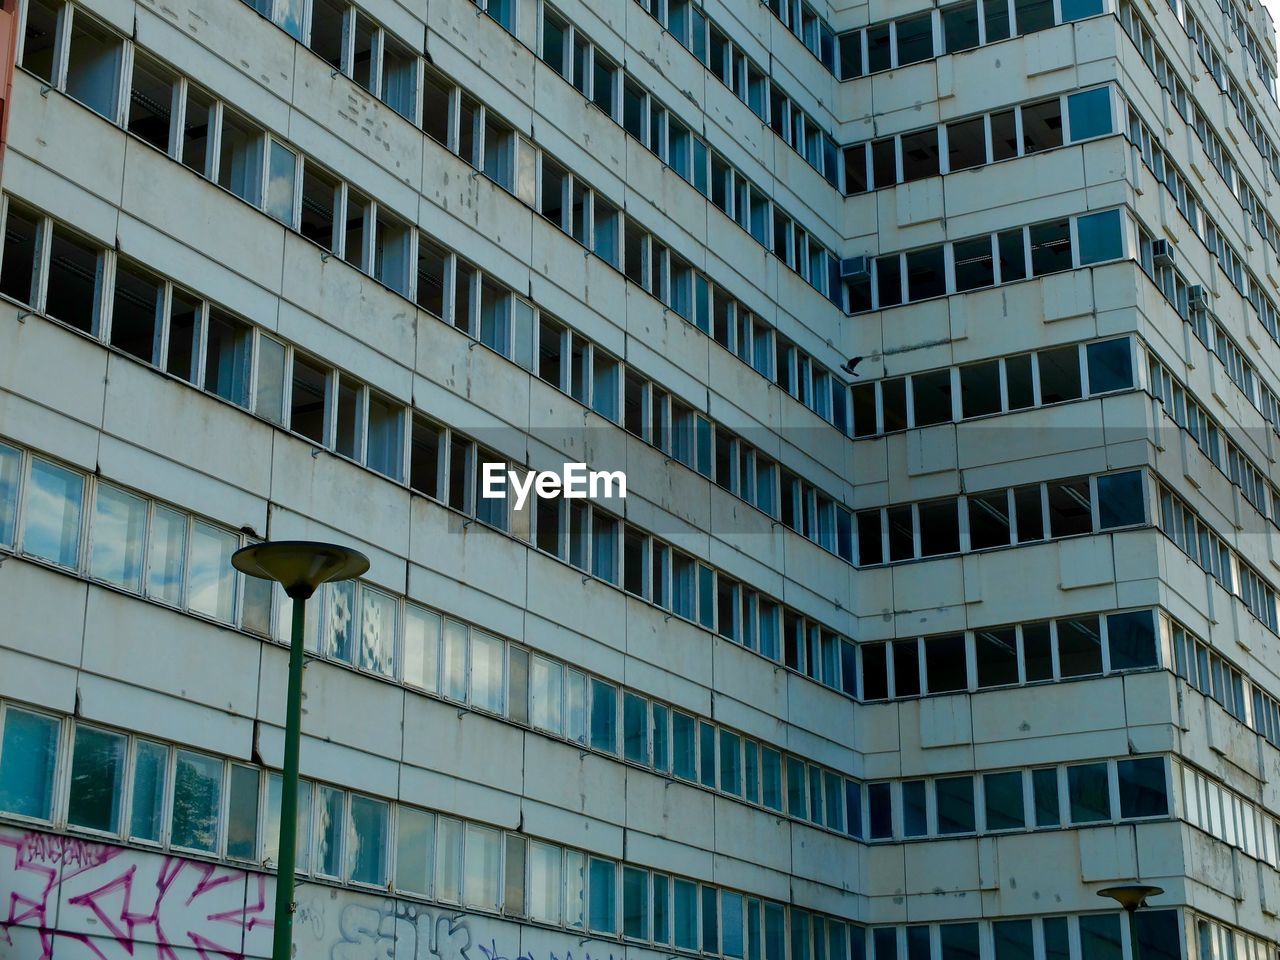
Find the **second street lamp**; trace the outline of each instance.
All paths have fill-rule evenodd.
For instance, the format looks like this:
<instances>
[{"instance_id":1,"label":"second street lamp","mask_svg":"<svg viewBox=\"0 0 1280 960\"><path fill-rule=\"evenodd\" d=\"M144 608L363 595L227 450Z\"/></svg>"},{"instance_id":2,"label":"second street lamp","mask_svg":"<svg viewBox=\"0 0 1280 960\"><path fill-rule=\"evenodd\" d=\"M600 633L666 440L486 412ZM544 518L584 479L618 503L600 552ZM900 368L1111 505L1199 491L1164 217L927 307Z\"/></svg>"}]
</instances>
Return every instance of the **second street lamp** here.
<instances>
[{"instance_id":1,"label":"second street lamp","mask_svg":"<svg viewBox=\"0 0 1280 960\"><path fill-rule=\"evenodd\" d=\"M304 655L303 645L306 602L323 583L356 578L368 570L370 561L362 553L340 545L306 541L277 541L260 543L240 549L232 557L232 566L246 575L279 582L293 602L280 811L279 846L272 960L289 960L292 946L293 897L295 874L302 682Z\"/></svg>"}]
</instances>

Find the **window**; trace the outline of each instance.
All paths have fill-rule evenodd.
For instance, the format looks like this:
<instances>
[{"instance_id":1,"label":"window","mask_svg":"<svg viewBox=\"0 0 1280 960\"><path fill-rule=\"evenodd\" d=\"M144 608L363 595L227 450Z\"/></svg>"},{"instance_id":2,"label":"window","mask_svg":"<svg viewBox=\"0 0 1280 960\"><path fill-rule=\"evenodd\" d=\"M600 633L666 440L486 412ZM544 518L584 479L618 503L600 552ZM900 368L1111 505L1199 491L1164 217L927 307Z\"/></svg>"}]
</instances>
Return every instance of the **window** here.
<instances>
[{"instance_id":1,"label":"window","mask_svg":"<svg viewBox=\"0 0 1280 960\"><path fill-rule=\"evenodd\" d=\"M1094 960L1119 960L1123 957L1120 917L1116 914L1086 914L1079 917L1081 956Z\"/></svg>"},{"instance_id":2,"label":"window","mask_svg":"<svg viewBox=\"0 0 1280 960\"><path fill-rule=\"evenodd\" d=\"M118 257L112 303L112 312L110 341L112 345L147 363L153 363L157 356L161 312L164 296L164 282L159 278L123 259Z\"/></svg>"},{"instance_id":3,"label":"window","mask_svg":"<svg viewBox=\"0 0 1280 960\"><path fill-rule=\"evenodd\" d=\"M399 805L397 813L395 887L400 890L429 897L431 891L432 867L434 860L435 820L433 815L405 805Z\"/></svg>"},{"instance_id":4,"label":"window","mask_svg":"<svg viewBox=\"0 0 1280 960\"><path fill-rule=\"evenodd\" d=\"M172 116L178 78L169 68L135 51L130 90L127 125L128 131L163 152L169 153ZM28 6L28 17L35 13L35 7Z\"/></svg>"},{"instance_id":5,"label":"window","mask_svg":"<svg viewBox=\"0 0 1280 960\"><path fill-rule=\"evenodd\" d=\"M1034 825L1038 827L1058 826L1061 822L1059 804L1059 796L1058 773L1056 768L1041 768L1032 771Z\"/></svg>"},{"instance_id":6,"label":"window","mask_svg":"<svg viewBox=\"0 0 1280 960\"><path fill-rule=\"evenodd\" d=\"M90 575L136 593L141 591L142 556L147 524L147 501L105 483L99 483L96 489L92 527L93 543L90 559Z\"/></svg>"},{"instance_id":7,"label":"window","mask_svg":"<svg viewBox=\"0 0 1280 960\"><path fill-rule=\"evenodd\" d=\"M933 56L933 20L931 12L920 16L905 18L895 23L897 46L897 66L903 66L929 59Z\"/></svg>"},{"instance_id":8,"label":"window","mask_svg":"<svg viewBox=\"0 0 1280 960\"><path fill-rule=\"evenodd\" d=\"M1030 105L1021 108L1022 120L1022 138L1023 152L1027 155L1060 146L1063 142L1061 107L1060 99L1056 98Z\"/></svg>"},{"instance_id":9,"label":"window","mask_svg":"<svg viewBox=\"0 0 1280 960\"><path fill-rule=\"evenodd\" d=\"M1034 225L1029 228L1031 247L1031 258L1033 275L1040 276L1072 269L1072 261L1069 220L1055 221ZM1115 214L1117 231L1119 226L1119 211L1110 211Z\"/></svg>"},{"instance_id":10,"label":"window","mask_svg":"<svg viewBox=\"0 0 1280 960\"><path fill-rule=\"evenodd\" d=\"M1071 94L1067 98L1067 107L1071 141L1075 142L1094 137L1101 136L1114 132L1109 88L1101 87L1094 89Z\"/></svg>"},{"instance_id":11,"label":"window","mask_svg":"<svg viewBox=\"0 0 1280 960\"><path fill-rule=\"evenodd\" d=\"M975 831L975 811L973 781L971 776L937 778L935 782L935 791L937 804L938 832L942 834L968 833Z\"/></svg>"},{"instance_id":12,"label":"window","mask_svg":"<svg viewBox=\"0 0 1280 960\"><path fill-rule=\"evenodd\" d=\"M1052 0L1014 0L1015 14L1018 34L1026 34L1054 27L1054 16ZM1089 955L1086 950L1085 955Z\"/></svg>"},{"instance_id":13,"label":"window","mask_svg":"<svg viewBox=\"0 0 1280 960\"><path fill-rule=\"evenodd\" d=\"M589 860L588 923L590 930L611 935L616 932L617 923L616 908L616 884L617 864L593 856Z\"/></svg>"},{"instance_id":14,"label":"window","mask_svg":"<svg viewBox=\"0 0 1280 960\"><path fill-rule=\"evenodd\" d=\"M501 872L502 836L500 831L468 823L465 827L465 846L463 854L463 888L462 901L464 905L495 911L499 904L499 885Z\"/></svg>"},{"instance_id":15,"label":"window","mask_svg":"<svg viewBox=\"0 0 1280 960\"><path fill-rule=\"evenodd\" d=\"M1076 224L1080 254L1081 266L1121 258L1124 254L1123 224L1119 210L1111 210L1076 218ZM1033 226L1033 259L1035 256L1035 232L1037 228ZM1043 272L1037 267L1037 274Z\"/></svg>"},{"instance_id":16,"label":"window","mask_svg":"<svg viewBox=\"0 0 1280 960\"><path fill-rule=\"evenodd\" d=\"M327 250L336 250L335 220L340 187L337 181L308 161L303 167L302 199L298 230L303 236Z\"/></svg>"},{"instance_id":17,"label":"window","mask_svg":"<svg viewBox=\"0 0 1280 960\"><path fill-rule=\"evenodd\" d=\"M1111 813L1107 769L1107 764L1103 762L1070 766L1066 770L1071 823L1084 823L1111 820Z\"/></svg>"},{"instance_id":18,"label":"window","mask_svg":"<svg viewBox=\"0 0 1280 960\"><path fill-rule=\"evenodd\" d=\"M1144 500L1144 475L1140 470L1097 477L1099 527L1103 530L1144 523L1146 518Z\"/></svg>"},{"instance_id":19,"label":"window","mask_svg":"<svg viewBox=\"0 0 1280 960\"><path fill-rule=\"evenodd\" d=\"M1133 669L1157 665L1157 651L1154 619L1150 611L1127 612L1107 616L1108 649L1111 670Z\"/></svg>"},{"instance_id":20,"label":"window","mask_svg":"<svg viewBox=\"0 0 1280 960\"><path fill-rule=\"evenodd\" d=\"M1169 812L1165 774L1165 761L1158 757L1116 761L1119 789L1120 817L1127 818L1166 816Z\"/></svg>"},{"instance_id":21,"label":"window","mask_svg":"<svg viewBox=\"0 0 1280 960\"><path fill-rule=\"evenodd\" d=\"M499 714L503 713L504 701L505 649L503 641L477 630L471 630L470 701L477 708Z\"/></svg>"},{"instance_id":22,"label":"window","mask_svg":"<svg viewBox=\"0 0 1280 960\"><path fill-rule=\"evenodd\" d=\"M1092 517L1088 478L1048 483L1048 504L1051 536L1056 538L1090 533L1092 529Z\"/></svg>"},{"instance_id":23,"label":"window","mask_svg":"<svg viewBox=\"0 0 1280 960\"><path fill-rule=\"evenodd\" d=\"M1037 356L1040 378L1041 403L1049 404L1079 399L1082 394L1079 355L1079 349L1074 345L1040 352Z\"/></svg>"},{"instance_id":24,"label":"window","mask_svg":"<svg viewBox=\"0 0 1280 960\"><path fill-rule=\"evenodd\" d=\"M68 95L113 122L117 120L117 94L123 57L123 41L107 28L99 24L79 9L67 8L63 15L72 19L70 47L67 57L66 90Z\"/></svg>"},{"instance_id":25,"label":"window","mask_svg":"<svg viewBox=\"0 0 1280 960\"><path fill-rule=\"evenodd\" d=\"M632 867L624 867L622 896L623 900L623 933L626 937L642 940L649 940L649 872Z\"/></svg>"},{"instance_id":26,"label":"window","mask_svg":"<svg viewBox=\"0 0 1280 960\"><path fill-rule=\"evenodd\" d=\"M131 811L128 837L157 844L161 840L168 770L169 746L142 740L135 740L135 756L131 795Z\"/></svg>"},{"instance_id":27,"label":"window","mask_svg":"<svg viewBox=\"0 0 1280 960\"><path fill-rule=\"evenodd\" d=\"M561 849L552 845L530 840L528 852L528 862L527 909L530 919L553 924L560 924L562 891L561 870Z\"/></svg>"},{"instance_id":28,"label":"window","mask_svg":"<svg viewBox=\"0 0 1280 960\"><path fill-rule=\"evenodd\" d=\"M248 399L249 368L252 345L252 328L246 323L218 310L211 310L209 316L204 383L205 390L240 406L246 406Z\"/></svg>"},{"instance_id":29,"label":"window","mask_svg":"<svg viewBox=\"0 0 1280 960\"><path fill-rule=\"evenodd\" d=\"M609 753L617 753L617 687L594 678L591 681L591 710L590 719L591 747Z\"/></svg>"},{"instance_id":30,"label":"window","mask_svg":"<svg viewBox=\"0 0 1280 960\"><path fill-rule=\"evenodd\" d=\"M237 535L197 520L192 529L188 567L189 582L188 605L193 611L230 623L234 616L236 574L231 565L231 556L241 544Z\"/></svg>"},{"instance_id":31,"label":"window","mask_svg":"<svg viewBox=\"0 0 1280 960\"><path fill-rule=\"evenodd\" d=\"M983 688L1015 684L1019 680L1016 635L1013 628L978 630L974 635L978 687Z\"/></svg>"},{"instance_id":32,"label":"window","mask_svg":"<svg viewBox=\"0 0 1280 960\"><path fill-rule=\"evenodd\" d=\"M911 378L915 424L917 427L952 421L951 380L950 370L945 370L916 374Z\"/></svg>"},{"instance_id":33,"label":"window","mask_svg":"<svg viewBox=\"0 0 1280 960\"><path fill-rule=\"evenodd\" d=\"M84 332L94 332L98 319L98 296L102 265L99 251L90 243L66 231L59 225L53 225L49 258L45 308L48 315Z\"/></svg>"},{"instance_id":34,"label":"window","mask_svg":"<svg viewBox=\"0 0 1280 960\"><path fill-rule=\"evenodd\" d=\"M50 820L53 812L54 773L58 750L60 722L52 717L9 707L3 711L3 737L0 741L0 811L42 820Z\"/></svg>"},{"instance_id":35,"label":"window","mask_svg":"<svg viewBox=\"0 0 1280 960\"><path fill-rule=\"evenodd\" d=\"M72 569L79 565L81 521L84 492L84 479L80 474L41 459L32 458L26 498L25 527L23 537L23 551L29 555Z\"/></svg>"},{"instance_id":36,"label":"window","mask_svg":"<svg viewBox=\"0 0 1280 960\"><path fill-rule=\"evenodd\" d=\"M985 798L985 819L986 829L992 831L1024 828L1025 824L1023 801L1023 779L1021 771L1011 771L1003 773L987 774L983 776L983 786Z\"/></svg>"},{"instance_id":37,"label":"window","mask_svg":"<svg viewBox=\"0 0 1280 960\"><path fill-rule=\"evenodd\" d=\"M26 211L10 199L8 203L3 244L3 262L0 268L0 293L22 303L32 304L36 297L35 287L38 215Z\"/></svg>"},{"instance_id":38,"label":"window","mask_svg":"<svg viewBox=\"0 0 1280 960\"><path fill-rule=\"evenodd\" d=\"M1090 395L1131 388L1133 384L1130 341L1124 338L1087 344L1086 351Z\"/></svg>"},{"instance_id":39,"label":"window","mask_svg":"<svg viewBox=\"0 0 1280 960\"><path fill-rule=\"evenodd\" d=\"M973 240L959 241L953 244L953 250L956 291L963 291L993 285L995 281L994 274L994 262L990 237L985 236Z\"/></svg>"},{"instance_id":40,"label":"window","mask_svg":"<svg viewBox=\"0 0 1280 960\"><path fill-rule=\"evenodd\" d=\"M212 757L184 750L177 750L171 819L171 843L176 847L206 852L216 852L218 844L218 818L222 792L223 762Z\"/></svg>"},{"instance_id":41,"label":"window","mask_svg":"<svg viewBox=\"0 0 1280 960\"><path fill-rule=\"evenodd\" d=\"M976 1L956 5L942 9L942 19L944 48L947 53L954 53L969 49L975 48L979 45L978 8Z\"/></svg>"},{"instance_id":42,"label":"window","mask_svg":"<svg viewBox=\"0 0 1280 960\"><path fill-rule=\"evenodd\" d=\"M259 181L261 176L264 135L247 121L233 114L224 108L221 129L221 146L218 170L218 184L251 204L258 204Z\"/></svg>"}]
</instances>

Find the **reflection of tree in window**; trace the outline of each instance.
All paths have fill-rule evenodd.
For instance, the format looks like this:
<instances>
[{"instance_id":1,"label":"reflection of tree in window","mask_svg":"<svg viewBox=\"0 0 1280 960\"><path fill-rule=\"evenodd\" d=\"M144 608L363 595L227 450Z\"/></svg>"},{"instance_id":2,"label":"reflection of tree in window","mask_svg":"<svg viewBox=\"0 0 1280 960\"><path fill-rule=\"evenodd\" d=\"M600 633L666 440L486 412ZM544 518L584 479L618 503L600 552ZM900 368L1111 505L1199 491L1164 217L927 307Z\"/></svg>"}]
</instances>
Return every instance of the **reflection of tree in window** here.
<instances>
[{"instance_id":1,"label":"reflection of tree in window","mask_svg":"<svg viewBox=\"0 0 1280 960\"><path fill-rule=\"evenodd\" d=\"M125 736L78 725L76 730L70 778L67 818L69 824L88 829L112 833L119 832L127 742Z\"/></svg>"},{"instance_id":2,"label":"reflection of tree in window","mask_svg":"<svg viewBox=\"0 0 1280 960\"><path fill-rule=\"evenodd\" d=\"M221 794L223 767L222 762L210 757L178 749L176 762L171 825L171 843L177 847L212 852L217 846L217 825Z\"/></svg>"}]
</instances>

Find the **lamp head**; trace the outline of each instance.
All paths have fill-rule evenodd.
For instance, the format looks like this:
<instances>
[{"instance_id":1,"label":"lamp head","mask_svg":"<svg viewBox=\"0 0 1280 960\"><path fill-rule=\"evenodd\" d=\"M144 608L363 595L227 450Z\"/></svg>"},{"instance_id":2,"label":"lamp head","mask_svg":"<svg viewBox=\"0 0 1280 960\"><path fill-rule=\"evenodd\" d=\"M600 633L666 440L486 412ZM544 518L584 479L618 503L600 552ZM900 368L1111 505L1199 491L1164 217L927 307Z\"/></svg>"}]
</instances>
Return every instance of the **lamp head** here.
<instances>
[{"instance_id":1,"label":"lamp head","mask_svg":"<svg viewBox=\"0 0 1280 960\"><path fill-rule=\"evenodd\" d=\"M1144 906L1148 898L1164 893L1163 888L1157 886L1138 884L1129 884L1105 888L1096 892L1098 896L1111 898L1121 905L1125 910L1131 913Z\"/></svg>"},{"instance_id":2,"label":"lamp head","mask_svg":"<svg viewBox=\"0 0 1280 960\"><path fill-rule=\"evenodd\" d=\"M334 544L308 541L269 541L248 546L236 551L232 557L232 566L246 575L279 582L291 598L305 600L311 597L317 588L325 582L350 579L360 576L369 569L369 559L363 554L350 548Z\"/></svg>"}]
</instances>

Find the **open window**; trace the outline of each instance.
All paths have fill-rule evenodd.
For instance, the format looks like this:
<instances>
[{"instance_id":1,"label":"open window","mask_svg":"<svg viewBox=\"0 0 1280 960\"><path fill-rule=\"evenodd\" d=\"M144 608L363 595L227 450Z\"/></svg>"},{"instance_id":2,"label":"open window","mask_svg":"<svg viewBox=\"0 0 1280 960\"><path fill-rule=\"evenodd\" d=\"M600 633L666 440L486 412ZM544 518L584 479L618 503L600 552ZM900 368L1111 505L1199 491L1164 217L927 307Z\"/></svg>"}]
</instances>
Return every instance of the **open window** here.
<instances>
[{"instance_id":1,"label":"open window","mask_svg":"<svg viewBox=\"0 0 1280 960\"><path fill-rule=\"evenodd\" d=\"M121 258L117 260L112 305L110 344L147 363L157 363L164 303L164 281L141 266Z\"/></svg>"},{"instance_id":2,"label":"open window","mask_svg":"<svg viewBox=\"0 0 1280 960\"><path fill-rule=\"evenodd\" d=\"M54 82L54 71L56 67L58 30L60 17L69 17L71 12L69 5L62 3L53 3L48 0L27 0L25 26L20 65L51 86Z\"/></svg>"},{"instance_id":3,"label":"open window","mask_svg":"<svg viewBox=\"0 0 1280 960\"><path fill-rule=\"evenodd\" d=\"M209 314L204 383L205 390L241 406L247 406L249 371L252 341L252 329L247 323L220 310L212 309Z\"/></svg>"},{"instance_id":4,"label":"open window","mask_svg":"<svg viewBox=\"0 0 1280 960\"><path fill-rule=\"evenodd\" d=\"M127 131L166 153L170 150L171 131L174 109L178 94L178 76L166 66L136 51L131 79Z\"/></svg>"},{"instance_id":5,"label":"open window","mask_svg":"<svg viewBox=\"0 0 1280 960\"><path fill-rule=\"evenodd\" d=\"M35 287L37 276L36 270L39 229L42 219L38 213L22 206L13 200L8 198L4 232L2 261L0 265L0 294L22 303L34 305L37 295Z\"/></svg>"},{"instance_id":6,"label":"open window","mask_svg":"<svg viewBox=\"0 0 1280 960\"><path fill-rule=\"evenodd\" d=\"M68 95L113 122L117 120L119 91L124 50L124 42L122 38L78 9L74 9L67 62L66 91Z\"/></svg>"},{"instance_id":7,"label":"open window","mask_svg":"<svg viewBox=\"0 0 1280 960\"><path fill-rule=\"evenodd\" d=\"M91 333L97 331L99 306L99 292L102 279L102 251L94 244L56 224L52 228L46 289L45 311L48 315L84 332Z\"/></svg>"},{"instance_id":8,"label":"open window","mask_svg":"<svg viewBox=\"0 0 1280 960\"><path fill-rule=\"evenodd\" d=\"M222 113L222 122L217 183L251 204L258 205L265 137L262 132L248 121L224 107Z\"/></svg>"},{"instance_id":9,"label":"open window","mask_svg":"<svg viewBox=\"0 0 1280 960\"><path fill-rule=\"evenodd\" d=\"M335 226L337 209L340 199L340 183L323 170L308 161L304 163L303 174L301 213L299 223L299 231L307 239L330 251L336 248Z\"/></svg>"}]
</instances>

